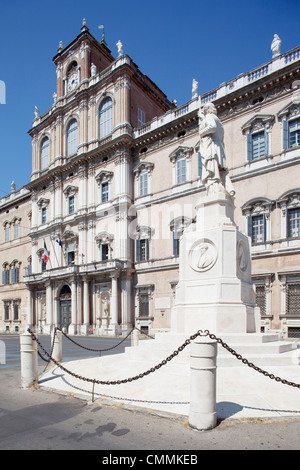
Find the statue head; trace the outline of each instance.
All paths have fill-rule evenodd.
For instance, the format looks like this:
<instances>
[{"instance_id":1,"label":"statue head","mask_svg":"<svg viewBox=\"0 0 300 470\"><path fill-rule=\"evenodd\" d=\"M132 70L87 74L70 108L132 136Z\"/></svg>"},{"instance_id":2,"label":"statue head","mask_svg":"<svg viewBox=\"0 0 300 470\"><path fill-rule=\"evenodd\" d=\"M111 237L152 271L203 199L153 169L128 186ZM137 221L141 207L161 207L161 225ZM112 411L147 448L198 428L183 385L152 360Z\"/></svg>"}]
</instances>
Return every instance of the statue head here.
<instances>
[{"instance_id":1,"label":"statue head","mask_svg":"<svg viewBox=\"0 0 300 470\"><path fill-rule=\"evenodd\" d=\"M210 113L215 114L217 114L217 111L215 105L212 103L206 103L203 108L203 111L205 115Z\"/></svg>"}]
</instances>

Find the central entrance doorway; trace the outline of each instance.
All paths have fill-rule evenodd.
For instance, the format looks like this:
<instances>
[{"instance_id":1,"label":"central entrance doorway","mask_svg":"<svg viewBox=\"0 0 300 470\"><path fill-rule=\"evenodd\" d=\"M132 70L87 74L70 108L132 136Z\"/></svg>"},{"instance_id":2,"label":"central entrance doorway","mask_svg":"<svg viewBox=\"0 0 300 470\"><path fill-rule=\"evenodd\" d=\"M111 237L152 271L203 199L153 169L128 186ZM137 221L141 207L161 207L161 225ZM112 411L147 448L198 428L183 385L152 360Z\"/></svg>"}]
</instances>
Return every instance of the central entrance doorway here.
<instances>
[{"instance_id":1,"label":"central entrance doorway","mask_svg":"<svg viewBox=\"0 0 300 470\"><path fill-rule=\"evenodd\" d=\"M68 328L71 323L71 290L69 286L65 285L61 290L59 299L60 305L60 328L61 328L65 329L67 333L68 332Z\"/></svg>"}]
</instances>

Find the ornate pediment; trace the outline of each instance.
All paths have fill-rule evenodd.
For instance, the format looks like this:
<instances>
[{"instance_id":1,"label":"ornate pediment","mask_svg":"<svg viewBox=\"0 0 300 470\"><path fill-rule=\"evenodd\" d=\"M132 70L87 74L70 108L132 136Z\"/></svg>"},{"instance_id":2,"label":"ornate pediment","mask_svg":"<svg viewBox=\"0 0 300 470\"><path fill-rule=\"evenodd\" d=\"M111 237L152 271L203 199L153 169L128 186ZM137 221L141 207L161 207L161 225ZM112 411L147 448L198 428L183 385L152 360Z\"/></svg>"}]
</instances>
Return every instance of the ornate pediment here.
<instances>
[{"instance_id":1,"label":"ornate pediment","mask_svg":"<svg viewBox=\"0 0 300 470\"><path fill-rule=\"evenodd\" d=\"M242 213L245 215L258 215L263 213L265 214L269 214L275 202L271 200L268 198L256 198L249 201L242 206Z\"/></svg>"},{"instance_id":2,"label":"ornate pediment","mask_svg":"<svg viewBox=\"0 0 300 470\"><path fill-rule=\"evenodd\" d=\"M291 191L289 191L283 194L278 200L278 204L281 208L286 207L290 208L295 207L299 207L300 205L300 187L299 189L295 189Z\"/></svg>"},{"instance_id":3,"label":"ornate pediment","mask_svg":"<svg viewBox=\"0 0 300 470\"><path fill-rule=\"evenodd\" d=\"M67 225L61 237L61 240L64 242L68 241L77 240L78 238L78 234L73 231L69 225Z\"/></svg>"},{"instance_id":4,"label":"ornate pediment","mask_svg":"<svg viewBox=\"0 0 300 470\"><path fill-rule=\"evenodd\" d=\"M173 162L181 158L189 158L191 157L193 152L193 148L189 147L186 147L180 146L172 152L169 156L170 160Z\"/></svg>"},{"instance_id":5,"label":"ornate pediment","mask_svg":"<svg viewBox=\"0 0 300 470\"><path fill-rule=\"evenodd\" d=\"M300 115L300 103L298 102L292 102L290 103L279 111L277 115L279 120L284 118L288 119L287 118L295 117Z\"/></svg>"},{"instance_id":6,"label":"ornate pediment","mask_svg":"<svg viewBox=\"0 0 300 470\"><path fill-rule=\"evenodd\" d=\"M138 164L133 171L136 176L138 176L140 173L145 172L151 173L153 171L154 165L153 163L149 162L142 162Z\"/></svg>"},{"instance_id":7,"label":"ornate pediment","mask_svg":"<svg viewBox=\"0 0 300 470\"><path fill-rule=\"evenodd\" d=\"M38 207L40 208L48 206L50 202L50 200L45 198L40 198L37 202Z\"/></svg>"},{"instance_id":8,"label":"ornate pediment","mask_svg":"<svg viewBox=\"0 0 300 470\"><path fill-rule=\"evenodd\" d=\"M68 185L63 191L63 192L67 198L68 197L74 195L78 192L78 187L70 185Z\"/></svg>"},{"instance_id":9,"label":"ornate pediment","mask_svg":"<svg viewBox=\"0 0 300 470\"><path fill-rule=\"evenodd\" d=\"M103 183L111 181L111 180L113 176L113 172L105 170L101 170L96 176L95 178L99 186Z\"/></svg>"},{"instance_id":10,"label":"ornate pediment","mask_svg":"<svg viewBox=\"0 0 300 470\"><path fill-rule=\"evenodd\" d=\"M254 132L254 131L263 130L266 126L270 127L273 123L275 119L274 115L264 114L260 114L262 115L255 115L242 126L242 131L245 132L249 131Z\"/></svg>"}]
</instances>

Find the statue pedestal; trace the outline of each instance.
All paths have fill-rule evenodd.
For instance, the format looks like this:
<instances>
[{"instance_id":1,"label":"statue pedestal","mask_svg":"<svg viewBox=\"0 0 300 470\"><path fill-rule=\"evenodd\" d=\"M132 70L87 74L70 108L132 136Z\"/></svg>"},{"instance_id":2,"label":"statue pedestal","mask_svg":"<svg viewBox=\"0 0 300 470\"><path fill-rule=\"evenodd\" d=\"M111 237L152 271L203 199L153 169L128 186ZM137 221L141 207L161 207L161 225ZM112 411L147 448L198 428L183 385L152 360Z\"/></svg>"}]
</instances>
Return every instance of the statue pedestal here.
<instances>
[{"instance_id":1,"label":"statue pedestal","mask_svg":"<svg viewBox=\"0 0 300 470\"><path fill-rule=\"evenodd\" d=\"M196 224L190 226L188 230L184 232L180 244L179 281L176 289L175 302L171 319L171 333L194 334L198 329L209 330L215 334L224 333L245 333L260 332L259 311L255 306L255 295L251 280L251 265L249 243L248 237L240 232L234 222L234 206L232 198L226 193L219 192L207 196L200 200L196 207L197 213Z\"/></svg>"}]
</instances>

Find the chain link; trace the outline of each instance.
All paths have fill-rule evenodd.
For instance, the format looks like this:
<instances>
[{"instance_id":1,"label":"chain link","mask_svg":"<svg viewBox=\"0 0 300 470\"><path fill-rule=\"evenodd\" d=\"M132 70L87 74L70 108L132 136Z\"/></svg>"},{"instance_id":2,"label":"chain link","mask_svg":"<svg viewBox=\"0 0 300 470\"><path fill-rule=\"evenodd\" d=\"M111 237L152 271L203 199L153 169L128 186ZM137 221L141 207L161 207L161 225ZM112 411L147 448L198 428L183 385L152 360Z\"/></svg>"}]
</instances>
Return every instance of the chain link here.
<instances>
[{"instance_id":1,"label":"chain link","mask_svg":"<svg viewBox=\"0 0 300 470\"><path fill-rule=\"evenodd\" d=\"M142 378L158 370L169 362L181 352L188 345L199 336L207 336L211 339L216 341L225 349L246 365L267 377L278 382L300 389L300 384L295 383L279 377L266 371L255 365L239 354L220 338L206 330L204 331L200 330L191 336L169 356L158 364L144 372L132 377L126 379L111 381L106 381L87 378L68 370L57 361L50 355L48 353L39 341L35 334L28 328L28 331L41 349L42 349L45 355L61 369L65 372L78 379L95 384L102 385L117 385L131 382Z\"/></svg>"}]
</instances>

